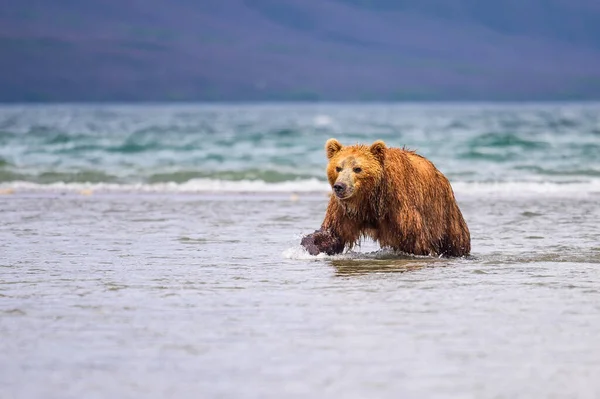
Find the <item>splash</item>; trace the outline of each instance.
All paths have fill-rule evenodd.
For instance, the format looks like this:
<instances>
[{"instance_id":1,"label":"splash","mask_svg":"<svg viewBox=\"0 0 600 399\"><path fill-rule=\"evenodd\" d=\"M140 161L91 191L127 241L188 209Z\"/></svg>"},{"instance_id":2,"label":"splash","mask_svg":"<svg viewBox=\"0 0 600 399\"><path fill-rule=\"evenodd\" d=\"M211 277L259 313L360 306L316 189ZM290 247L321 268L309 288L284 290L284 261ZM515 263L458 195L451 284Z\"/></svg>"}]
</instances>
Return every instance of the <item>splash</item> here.
<instances>
[{"instance_id":1,"label":"splash","mask_svg":"<svg viewBox=\"0 0 600 399\"><path fill-rule=\"evenodd\" d=\"M360 250L356 251L354 250L335 255L328 255L324 253L321 253L317 255L310 255L302 246L298 245L287 249L283 251L282 256L287 259L300 260L386 260L403 259L407 260L428 259L435 259L435 258L424 256L419 256L402 253L389 249L375 249L378 244L370 242L365 246L366 251L364 252Z\"/></svg>"}]
</instances>

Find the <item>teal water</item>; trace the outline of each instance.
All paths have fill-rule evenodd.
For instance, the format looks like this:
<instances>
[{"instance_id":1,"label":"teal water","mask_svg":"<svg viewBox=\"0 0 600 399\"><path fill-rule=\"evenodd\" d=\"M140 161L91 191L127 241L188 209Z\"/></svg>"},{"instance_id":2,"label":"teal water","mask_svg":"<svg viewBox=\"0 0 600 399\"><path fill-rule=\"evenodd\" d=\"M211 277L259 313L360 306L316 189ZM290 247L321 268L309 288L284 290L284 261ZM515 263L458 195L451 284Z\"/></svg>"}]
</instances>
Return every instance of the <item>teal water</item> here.
<instances>
[{"instance_id":1,"label":"teal water","mask_svg":"<svg viewBox=\"0 0 600 399\"><path fill-rule=\"evenodd\" d=\"M285 105L4 106L0 108L0 398L170 398L595 398L600 396L600 353L597 346L600 321L600 104L508 105ZM472 237L472 256L463 260L413 257L378 249L373 242L364 242L351 252L336 256L310 256L298 245L303 234L314 231L323 219L329 189L324 178L324 141L333 136L345 143L385 140L389 145L416 148L449 176Z\"/></svg>"},{"instance_id":2,"label":"teal water","mask_svg":"<svg viewBox=\"0 0 600 399\"><path fill-rule=\"evenodd\" d=\"M600 179L600 104L507 105L332 105L168 105L138 106L5 106L0 108L0 184L7 187L45 188L38 185L89 183L101 189L107 183L122 189L133 187L162 190L165 183L170 183L170 190L213 191L228 189L244 191L269 190L278 191L325 190L323 144L329 137L336 137L344 143L370 142L381 138L391 146L406 146L431 159L452 181L460 184L481 183L496 186L509 183L530 184L533 190L541 183L560 184L581 183L598 190Z\"/></svg>"}]
</instances>

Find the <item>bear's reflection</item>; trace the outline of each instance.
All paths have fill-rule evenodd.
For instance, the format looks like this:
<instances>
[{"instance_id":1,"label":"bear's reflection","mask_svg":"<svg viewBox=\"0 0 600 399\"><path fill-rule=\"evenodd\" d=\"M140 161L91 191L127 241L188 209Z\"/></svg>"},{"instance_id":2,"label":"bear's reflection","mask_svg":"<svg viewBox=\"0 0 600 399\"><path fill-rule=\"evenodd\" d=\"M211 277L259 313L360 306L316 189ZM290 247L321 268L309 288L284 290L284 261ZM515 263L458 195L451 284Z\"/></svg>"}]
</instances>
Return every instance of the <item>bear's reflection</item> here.
<instances>
[{"instance_id":1,"label":"bear's reflection","mask_svg":"<svg viewBox=\"0 0 600 399\"><path fill-rule=\"evenodd\" d=\"M341 276L360 275L372 273L402 273L414 271L444 263L444 262L437 258L416 258L407 256L403 257L371 259L350 259L332 260L330 263L335 269L337 276Z\"/></svg>"}]
</instances>

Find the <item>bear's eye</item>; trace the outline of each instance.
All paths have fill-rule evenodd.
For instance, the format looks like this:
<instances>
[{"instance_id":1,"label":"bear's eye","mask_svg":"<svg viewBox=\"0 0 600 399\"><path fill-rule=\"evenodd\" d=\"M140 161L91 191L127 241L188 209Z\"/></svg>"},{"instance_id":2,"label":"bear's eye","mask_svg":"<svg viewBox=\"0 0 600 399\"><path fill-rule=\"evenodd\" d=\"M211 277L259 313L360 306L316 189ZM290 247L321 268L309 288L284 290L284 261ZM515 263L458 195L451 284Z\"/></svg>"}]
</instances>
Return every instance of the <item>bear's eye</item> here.
<instances>
[{"instance_id":1,"label":"bear's eye","mask_svg":"<svg viewBox=\"0 0 600 399\"><path fill-rule=\"evenodd\" d=\"M352 170L356 173L359 173L363 170L359 167L356 167Z\"/></svg>"},{"instance_id":2,"label":"bear's eye","mask_svg":"<svg viewBox=\"0 0 600 399\"><path fill-rule=\"evenodd\" d=\"M336 172L341 172L342 170L342 168L338 166L337 168L336 166Z\"/></svg>"}]
</instances>

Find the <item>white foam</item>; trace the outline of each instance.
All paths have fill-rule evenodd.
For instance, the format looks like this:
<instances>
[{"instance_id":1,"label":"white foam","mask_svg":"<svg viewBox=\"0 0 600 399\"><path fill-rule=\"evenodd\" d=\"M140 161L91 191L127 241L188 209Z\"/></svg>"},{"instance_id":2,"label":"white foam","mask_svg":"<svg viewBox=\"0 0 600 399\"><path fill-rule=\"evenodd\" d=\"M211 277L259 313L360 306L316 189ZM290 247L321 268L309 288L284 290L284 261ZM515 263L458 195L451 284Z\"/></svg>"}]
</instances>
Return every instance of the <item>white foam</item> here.
<instances>
[{"instance_id":1,"label":"white foam","mask_svg":"<svg viewBox=\"0 0 600 399\"><path fill-rule=\"evenodd\" d=\"M492 195L505 197L536 196L569 197L579 197L600 194L600 180L594 179L594 180L575 182L529 182L525 181L517 182L456 182L452 183L453 188L457 196L481 196Z\"/></svg>"},{"instance_id":2,"label":"white foam","mask_svg":"<svg viewBox=\"0 0 600 399\"><path fill-rule=\"evenodd\" d=\"M335 255L328 255L324 253L320 253L316 255L311 255L301 246L294 246L283 251L282 256L287 259L300 260L313 260L326 259L331 260L354 259L361 258L363 259L374 258L372 254L356 252L346 252L341 254Z\"/></svg>"},{"instance_id":3,"label":"white foam","mask_svg":"<svg viewBox=\"0 0 600 399\"><path fill-rule=\"evenodd\" d=\"M295 246L285 250L282 254L283 258L287 259L300 260L312 260L326 258L329 256L323 253L314 256L309 254L306 249L301 246Z\"/></svg>"},{"instance_id":4,"label":"white foam","mask_svg":"<svg viewBox=\"0 0 600 399\"><path fill-rule=\"evenodd\" d=\"M316 116L315 115L314 122L315 126L320 127L324 127L331 126L333 123L333 119L328 115L321 114Z\"/></svg>"},{"instance_id":5,"label":"white foam","mask_svg":"<svg viewBox=\"0 0 600 399\"><path fill-rule=\"evenodd\" d=\"M68 183L60 182L48 184L42 184L23 181L6 182L0 184L0 190L18 192L37 192L41 191L60 192L79 192L83 191L104 192L176 193L308 193L327 193L331 191L327 182L316 179L311 179L273 183L246 180L240 181L233 181L206 179L194 179L183 183L168 182L162 183L140 183L128 184L106 183ZM600 196L600 179L585 181L573 182L453 182L452 185L457 197L486 196L515 197L526 196L580 197L585 196Z\"/></svg>"},{"instance_id":6,"label":"white foam","mask_svg":"<svg viewBox=\"0 0 600 399\"><path fill-rule=\"evenodd\" d=\"M423 259L427 260L436 259L429 256L420 256L398 253L390 249L380 249L378 245L374 242L366 248L358 247L353 250L339 254L333 255L328 255L324 253L321 253L317 255L311 255L300 245L289 248L282 252L282 256L287 259L300 260L318 260L322 259L331 260L375 260L398 259L412 259L416 260Z\"/></svg>"},{"instance_id":7,"label":"white foam","mask_svg":"<svg viewBox=\"0 0 600 399\"><path fill-rule=\"evenodd\" d=\"M325 182L314 179L269 183L262 181L252 181L248 180L238 181L231 181L207 179L195 179L182 183L169 182L148 184L144 183L127 184L105 183L68 183L60 182L48 184L41 184L23 181L18 181L0 184L0 189L19 191L82 191L87 190L99 192L116 192L193 193L320 193L329 191L329 185Z\"/></svg>"}]
</instances>

